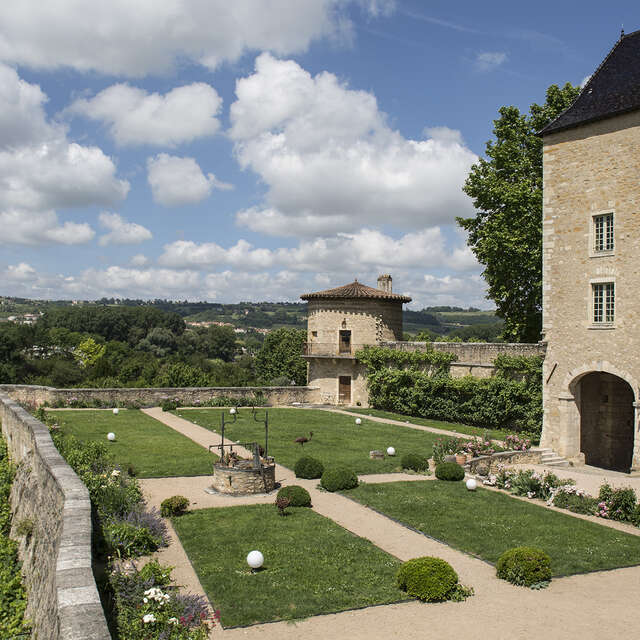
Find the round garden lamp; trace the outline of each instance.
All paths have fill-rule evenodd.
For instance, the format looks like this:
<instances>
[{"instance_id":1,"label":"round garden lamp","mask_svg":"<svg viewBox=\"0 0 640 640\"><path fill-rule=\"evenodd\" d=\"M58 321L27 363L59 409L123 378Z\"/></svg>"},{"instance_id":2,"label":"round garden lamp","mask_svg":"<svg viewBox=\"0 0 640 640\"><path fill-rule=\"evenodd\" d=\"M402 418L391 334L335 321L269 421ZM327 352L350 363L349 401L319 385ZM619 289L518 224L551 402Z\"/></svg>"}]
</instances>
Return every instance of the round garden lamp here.
<instances>
[{"instance_id":1,"label":"round garden lamp","mask_svg":"<svg viewBox=\"0 0 640 640\"><path fill-rule=\"evenodd\" d=\"M118 415L119 411L118 407L113 409L113 414L116 415Z\"/></svg>"},{"instance_id":2,"label":"round garden lamp","mask_svg":"<svg viewBox=\"0 0 640 640\"><path fill-rule=\"evenodd\" d=\"M391 456L395 456L396 452L394 447L388 447L387 450L387 455Z\"/></svg>"},{"instance_id":3,"label":"round garden lamp","mask_svg":"<svg viewBox=\"0 0 640 640\"><path fill-rule=\"evenodd\" d=\"M230 414L232 415L236 414L236 409L232 407L229 411Z\"/></svg>"},{"instance_id":4,"label":"round garden lamp","mask_svg":"<svg viewBox=\"0 0 640 640\"><path fill-rule=\"evenodd\" d=\"M111 432L110 431L107 435L107 439L112 442L115 441L116 438L115 433Z\"/></svg>"},{"instance_id":5,"label":"round garden lamp","mask_svg":"<svg viewBox=\"0 0 640 640\"><path fill-rule=\"evenodd\" d=\"M247 563L251 568L253 570L259 569L263 564L264 560L264 556L261 552L257 550L253 550L248 554L246 559Z\"/></svg>"},{"instance_id":6,"label":"round garden lamp","mask_svg":"<svg viewBox=\"0 0 640 640\"><path fill-rule=\"evenodd\" d=\"M470 491L475 491L477 487L477 483L475 479L471 478L468 478L466 482L466 488Z\"/></svg>"},{"instance_id":7,"label":"round garden lamp","mask_svg":"<svg viewBox=\"0 0 640 640\"><path fill-rule=\"evenodd\" d=\"M362 422L361 418L356 418L355 420L355 424L359 426Z\"/></svg>"}]
</instances>

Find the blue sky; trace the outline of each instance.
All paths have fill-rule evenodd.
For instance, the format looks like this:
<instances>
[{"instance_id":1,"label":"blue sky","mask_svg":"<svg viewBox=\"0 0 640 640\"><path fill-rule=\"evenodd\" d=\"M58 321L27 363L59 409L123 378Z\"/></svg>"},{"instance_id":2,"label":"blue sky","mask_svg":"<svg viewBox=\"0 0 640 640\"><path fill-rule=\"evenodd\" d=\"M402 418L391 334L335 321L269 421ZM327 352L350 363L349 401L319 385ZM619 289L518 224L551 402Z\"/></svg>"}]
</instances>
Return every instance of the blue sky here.
<instances>
[{"instance_id":1,"label":"blue sky","mask_svg":"<svg viewBox=\"0 0 640 640\"><path fill-rule=\"evenodd\" d=\"M512 2L420 2L416 0L179 0L84 2L80 0L11 0L0 4L0 294L42 298L93 299L103 297L165 298L233 302L244 300L297 300L301 293L344 284L355 278L372 285L382 271L393 274L394 289L413 296L412 309L440 303L489 308L480 271L454 219L474 212L461 187L471 164L482 154L499 107L510 103L525 109L533 102L542 102L549 84L580 83L594 70L618 38L622 24L628 33L640 27L640 11L630 2L538 2L535 7Z\"/></svg>"}]
</instances>

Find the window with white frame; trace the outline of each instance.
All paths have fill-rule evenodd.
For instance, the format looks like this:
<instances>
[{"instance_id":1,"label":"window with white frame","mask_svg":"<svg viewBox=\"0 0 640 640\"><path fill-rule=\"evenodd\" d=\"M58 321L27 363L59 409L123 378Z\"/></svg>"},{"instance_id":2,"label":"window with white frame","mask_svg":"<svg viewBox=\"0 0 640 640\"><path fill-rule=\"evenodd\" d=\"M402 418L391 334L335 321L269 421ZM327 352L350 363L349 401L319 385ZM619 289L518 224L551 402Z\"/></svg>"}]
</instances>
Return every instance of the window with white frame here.
<instances>
[{"instance_id":1,"label":"window with white frame","mask_svg":"<svg viewBox=\"0 0 640 640\"><path fill-rule=\"evenodd\" d=\"M610 324L614 322L615 314L615 283L611 282L605 283L596 283L592 284L593 298L593 324Z\"/></svg>"},{"instance_id":2,"label":"window with white frame","mask_svg":"<svg viewBox=\"0 0 640 640\"><path fill-rule=\"evenodd\" d=\"M606 252L610 252L614 250L614 224L613 213L608 213L604 214L593 216L593 241L594 239L593 249L595 253Z\"/></svg>"}]
</instances>

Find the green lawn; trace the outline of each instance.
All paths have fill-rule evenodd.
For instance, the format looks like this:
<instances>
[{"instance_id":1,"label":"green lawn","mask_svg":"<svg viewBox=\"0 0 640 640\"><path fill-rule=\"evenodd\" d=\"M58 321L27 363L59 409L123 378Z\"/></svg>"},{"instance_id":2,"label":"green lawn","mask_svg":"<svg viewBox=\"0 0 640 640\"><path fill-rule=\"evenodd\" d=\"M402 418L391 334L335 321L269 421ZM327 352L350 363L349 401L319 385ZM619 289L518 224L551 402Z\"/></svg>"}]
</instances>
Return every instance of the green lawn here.
<instances>
[{"instance_id":1,"label":"green lawn","mask_svg":"<svg viewBox=\"0 0 640 640\"><path fill-rule=\"evenodd\" d=\"M415 424L466 434L480 437L487 433L491 439L502 440L511 432L497 429L485 429L464 424L448 422L411 416L375 409L350 408L347 410L360 414L396 420L404 422L409 421Z\"/></svg>"},{"instance_id":2,"label":"green lawn","mask_svg":"<svg viewBox=\"0 0 640 640\"><path fill-rule=\"evenodd\" d=\"M98 410L86 410L78 411L66 410L50 412L66 434L73 435L84 441L96 440L107 443L117 463L124 468L133 465L139 477L189 476L212 474L212 461L218 458L191 440L138 410L121 410L117 416L110 411ZM107 432L114 432L117 439L112 443L107 440Z\"/></svg>"},{"instance_id":3,"label":"green lawn","mask_svg":"<svg viewBox=\"0 0 640 640\"><path fill-rule=\"evenodd\" d=\"M292 619L405 600L406 596L395 586L395 575L400 564L398 560L379 549L368 541L352 534L328 519L306 508L289 509L290 515L281 518L273 504L195 510L172 520L181 542L214 608L220 609L223 626L239 626L284 619ZM256 548L266 557L263 569L252 575L246 563L247 553Z\"/></svg>"},{"instance_id":4,"label":"green lawn","mask_svg":"<svg viewBox=\"0 0 640 640\"><path fill-rule=\"evenodd\" d=\"M386 484L365 484L345 493L351 498L455 548L494 563L504 551L512 547L524 545L540 547L551 556L553 574L558 576L630 566L640 564L640 536L636 536L557 512L498 493L479 488L476 492L468 491L463 482L432 481L419 483L401 482Z\"/></svg>"},{"instance_id":5,"label":"green lawn","mask_svg":"<svg viewBox=\"0 0 640 640\"><path fill-rule=\"evenodd\" d=\"M303 455L315 456L326 465L345 464L360 474L389 472L399 470L400 456L411 451L431 458L433 445L439 435L395 425L376 423L363 417L361 426L356 426L354 417L319 410L297 409L269 409L269 454L274 456L277 462L289 468L293 468L297 460ZM242 442L264 442L264 425L254 421L250 408L239 408L237 423L226 425L225 438ZM219 431L221 411L225 411L229 418L229 409L177 409L175 413L202 426ZM369 460L369 452L375 449L385 451L390 445L396 449L397 455L380 460ZM297 437L308 436L310 431L314 433L312 440L302 446L294 442ZM258 416L264 416L264 410L260 410Z\"/></svg>"}]
</instances>

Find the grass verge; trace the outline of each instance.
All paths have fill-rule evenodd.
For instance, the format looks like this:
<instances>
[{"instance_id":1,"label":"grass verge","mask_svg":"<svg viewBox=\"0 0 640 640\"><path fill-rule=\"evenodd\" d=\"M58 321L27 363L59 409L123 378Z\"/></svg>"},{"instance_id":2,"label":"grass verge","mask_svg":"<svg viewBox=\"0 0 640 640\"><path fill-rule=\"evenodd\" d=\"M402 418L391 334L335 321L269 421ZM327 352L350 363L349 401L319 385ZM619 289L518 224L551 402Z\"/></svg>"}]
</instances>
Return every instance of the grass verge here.
<instances>
[{"instance_id":1,"label":"grass verge","mask_svg":"<svg viewBox=\"0 0 640 640\"><path fill-rule=\"evenodd\" d=\"M97 441L106 443L117 464L126 470L130 464L134 467L137 477L191 476L212 474L212 461L218 458L196 443L138 410L121 410L117 416L110 411L70 411L50 412L65 434L73 435L83 441ZM108 443L106 435L110 432L116 433L116 441Z\"/></svg>"},{"instance_id":2,"label":"grass verge","mask_svg":"<svg viewBox=\"0 0 640 640\"><path fill-rule=\"evenodd\" d=\"M396 587L395 576L400 562L367 541L352 534L325 517L305 508L288 509L289 515L281 517L273 505L252 505L198 510L172 520L181 542L214 608L221 610L221 620L224 626L240 626L285 619L292 619L405 600L407 596ZM259 549L265 557L264 568L252 574L246 563L247 553Z\"/></svg>"},{"instance_id":3,"label":"grass verge","mask_svg":"<svg viewBox=\"0 0 640 640\"><path fill-rule=\"evenodd\" d=\"M453 547L494 564L504 551L515 546L532 546L542 548L551 558L553 575L558 576L624 567L640 564L640 536L636 536L557 512L498 493L482 489L472 492L467 490L463 482L448 482L437 481L421 483L401 482L386 484L364 484L346 493L349 497Z\"/></svg>"},{"instance_id":4,"label":"grass verge","mask_svg":"<svg viewBox=\"0 0 640 640\"><path fill-rule=\"evenodd\" d=\"M434 442L438 439L439 435L409 428L370 421L363 417L361 425L357 426L354 417L318 410L296 409L269 409L269 455L273 455L277 462L291 469L302 455L317 457L327 466L340 464L347 466L359 474L392 472L399 470L400 459L402 455L409 452L431 457ZM226 425L225 438L241 442L257 442L264 445L264 425L255 421L249 408L239 408L237 423ZM221 409L178 409L174 413L201 426L220 432ZM369 451L374 450L386 451L389 446L396 448L396 456L378 460L369 460ZM304 436L308 437L311 430L314 434L311 440L303 445L293 442L297 437ZM264 410L260 410L257 415L264 416Z\"/></svg>"}]
</instances>

